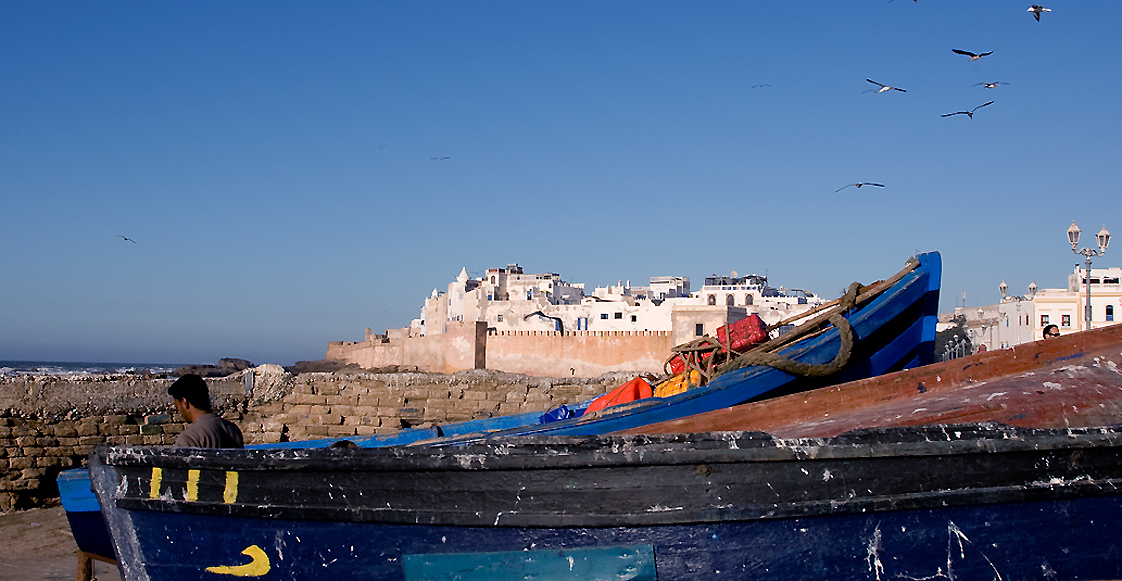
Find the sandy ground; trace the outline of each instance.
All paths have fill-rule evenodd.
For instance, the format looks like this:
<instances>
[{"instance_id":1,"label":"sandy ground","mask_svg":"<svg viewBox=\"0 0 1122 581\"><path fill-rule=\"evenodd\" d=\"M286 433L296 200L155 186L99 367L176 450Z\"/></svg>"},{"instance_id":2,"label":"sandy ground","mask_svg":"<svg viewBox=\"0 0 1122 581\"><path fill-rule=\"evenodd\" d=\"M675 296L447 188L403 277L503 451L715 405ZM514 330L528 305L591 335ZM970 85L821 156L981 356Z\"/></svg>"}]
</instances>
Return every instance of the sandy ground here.
<instances>
[{"instance_id":1,"label":"sandy ground","mask_svg":"<svg viewBox=\"0 0 1122 581\"><path fill-rule=\"evenodd\" d=\"M73 581L77 574L77 550L63 508L59 507L41 508L0 515L0 581L33 581L60 580ZM115 567L106 563L94 561L94 577L100 581L120 581L121 577Z\"/></svg>"}]
</instances>

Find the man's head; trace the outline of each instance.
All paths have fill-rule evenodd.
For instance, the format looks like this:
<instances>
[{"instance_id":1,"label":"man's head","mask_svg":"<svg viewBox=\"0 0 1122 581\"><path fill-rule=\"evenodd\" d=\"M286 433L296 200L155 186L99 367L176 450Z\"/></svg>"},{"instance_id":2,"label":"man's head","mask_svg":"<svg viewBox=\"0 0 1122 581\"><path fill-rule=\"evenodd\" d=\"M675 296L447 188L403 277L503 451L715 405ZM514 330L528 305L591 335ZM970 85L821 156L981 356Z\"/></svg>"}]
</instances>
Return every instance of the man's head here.
<instances>
[{"instance_id":1,"label":"man's head","mask_svg":"<svg viewBox=\"0 0 1122 581\"><path fill-rule=\"evenodd\" d=\"M205 382L199 375L191 374L187 374L176 380L168 389L168 393L177 401L182 400L199 410L206 412L211 411L211 407L208 389Z\"/></svg>"},{"instance_id":2,"label":"man's head","mask_svg":"<svg viewBox=\"0 0 1122 581\"><path fill-rule=\"evenodd\" d=\"M1044 327L1043 332L1043 336L1045 339L1050 338L1059 337L1060 335L1059 327L1054 324L1049 324Z\"/></svg>"}]
</instances>

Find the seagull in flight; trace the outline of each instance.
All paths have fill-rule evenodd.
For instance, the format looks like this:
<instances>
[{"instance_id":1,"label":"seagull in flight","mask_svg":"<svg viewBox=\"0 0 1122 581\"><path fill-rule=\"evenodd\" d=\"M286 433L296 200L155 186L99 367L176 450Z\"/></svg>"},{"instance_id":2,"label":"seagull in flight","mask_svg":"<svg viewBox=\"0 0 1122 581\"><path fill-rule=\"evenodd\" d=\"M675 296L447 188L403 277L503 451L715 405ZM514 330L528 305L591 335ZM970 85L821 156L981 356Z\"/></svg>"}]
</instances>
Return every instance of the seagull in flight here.
<instances>
[{"instance_id":1,"label":"seagull in flight","mask_svg":"<svg viewBox=\"0 0 1122 581\"><path fill-rule=\"evenodd\" d=\"M853 187L860 188L864 186L886 187L882 184L870 182L856 182L858 183L849 184L838 189L834 192L836 193L849 187Z\"/></svg>"},{"instance_id":2,"label":"seagull in flight","mask_svg":"<svg viewBox=\"0 0 1122 581\"><path fill-rule=\"evenodd\" d=\"M947 117L961 114L965 114L972 119L972 116L974 112L981 108L990 105L995 101L990 101L976 107L969 111L961 111L942 115L942 117Z\"/></svg>"},{"instance_id":3,"label":"seagull in flight","mask_svg":"<svg viewBox=\"0 0 1122 581\"><path fill-rule=\"evenodd\" d=\"M983 82L977 83L971 86L982 86L988 89L994 89L1001 85L1007 85L1010 83L997 81L995 82Z\"/></svg>"},{"instance_id":4,"label":"seagull in flight","mask_svg":"<svg viewBox=\"0 0 1122 581\"><path fill-rule=\"evenodd\" d=\"M959 54L964 55L970 57L970 61L974 61L982 58L991 54L993 51L977 54L967 51L956 49L952 49L953 52Z\"/></svg>"},{"instance_id":5,"label":"seagull in flight","mask_svg":"<svg viewBox=\"0 0 1122 581\"><path fill-rule=\"evenodd\" d=\"M132 242L132 243L136 244L136 241L130 238L126 237L122 235L116 235L120 238L126 241Z\"/></svg>"},{"instance_id":6,"label":"seagull in flight","mask_svg":"<svg viewBox=\"0 0 1122 581\"><path fill-rule=\"evenodd\" d=\"M1052 10L1036 4L1030 6L1027 11L1032 12L1035 18L1039 23L1041 13L1045 12L1049 12Z\"/></svg>"},{"instance_id":7,"label":"seagull in flight","mask_svg":"<svg viewBox=\"0 0 1122 581\"><path fill-rule=\"evenodd\" d=\"M430 159L436 161L440 161L450 159L450 157L448 156L442 156L438 157L430 157Z\"/></svg>"},{"instance_id":8,"label":"seagull in flight","mask_svg":"<svg viewBox=\"0 0 1122 581\"><path fill-rule=\"evenodd\" d=\"M758 84L750 87L751 88L753 89L758 88L769 87L772 85L768 84Z\"/></svg>"},{"instance_id":9,"label":"seagull in flight","mask_svg":"<svg viewBox=\"0 0 1122 581\"><path fill-rule=\"evenodd\" d=\"M864 92L874 91L877 93L882 93L887 91L894 90L902 92L906 92L904 89L893 87L879 83L870 79L865 79L870 83L871 83L881 88L877 89L870 89Z\"/></svg>"}]
</instances>

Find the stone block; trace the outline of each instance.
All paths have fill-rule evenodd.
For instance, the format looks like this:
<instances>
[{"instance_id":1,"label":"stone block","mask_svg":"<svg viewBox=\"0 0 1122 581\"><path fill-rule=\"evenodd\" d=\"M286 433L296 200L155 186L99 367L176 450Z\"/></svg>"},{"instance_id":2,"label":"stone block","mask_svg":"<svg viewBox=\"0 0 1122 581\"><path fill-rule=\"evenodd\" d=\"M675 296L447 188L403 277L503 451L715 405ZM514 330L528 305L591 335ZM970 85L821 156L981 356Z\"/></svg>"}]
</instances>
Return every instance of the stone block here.
<instances>
[{"instance_id":1,"label":"stone block","mask_svg":"<svg viewBox=\"0 0 1122 581\"><path fill-rule=\"evenodd\" d=\"M346 437L355 436L355 427L338 425L340 426L328 426L328 437Z\"/></svg>"},{"instance_id":2,"label":"stone block","mask_svg":"<svg viewBox=\"0 0 1122 581\"><path fill-rule=\"evenodd\" d=\"M324 395L308 394L299 393L301 394L294 394L285 399L286 401L297 405L325 405L327 401L327 397Z\"/></svg>"},{"instance_id":3,"label":"stone block","mask_svg":"<svg viewBox=\"0 0 1122 581\"><path fill-rule=\"evenodd\" d=\"M139 431L140 435L147 436L159 436L163 434L163 428L161 425L147 424L145 425L139 426Z\"/></svg>"},{"instance_id":4,"label":"stone block","mask_svg":"<svg viewBox=\"0 0 1122 581\"><path fill-rule=\"evenodd\" d=\"M520 403L504 402L499 405L499 415L507 415L514 414L526 411Z\"/></svg>"},{"instance_id":5,"label":"stone block","mask_svg":"<svg viewBox=\"0 0 1122 581\"><path fill-rule=\"evenodd\" d=\"M339 406L334 405L329 408L329 413L333 415L348 416L354 415L354 406L338 405Z\"/></svg>"},{"instance_id":6,"label":"stone block","mask_svg":"<svg viewBox=\"0 0 1122 581\"><path fill-rule=\"evenodd\" d=\"M167 423L172 421L172 416L168 414L157 414L153 415L147 416L144 419L144 425L158 425Z\"/></svg>"},{"instance_id":7,"label":"stone block","mask_svg":"<svg viewBox=\"0 0 1122 581\"><path fill-rule=\"evenodd\" d=\"M47 468L56 467L61 465L61 459L57 456L43 456L35 458L35 466L38 468Z\"/></svg>"},{"instance_id":8,"label":"stone block","mask_svg":"<svg viewBox=\"0 0 1122 581\"><path fill-rule=\"evenodd\" d=\"M77 437L78 433L76 425L71 422L65 422L59 424L54 427L54 435L59 438L70 438Z\"/></svg>"},{"instance_id":9,"label":"stone block","mask_svg":"<svg viewBox=\"0 0 1122 581\"><path fill-rule=\"evenodd\" d=\"M326 397L326 405L333 407L338 406L351 406L358 405L359 396L355 395L330 395Z\"/></svg>"},{"instance_id":10,"label":"stone block","mask_svg":"<svg viewBox=\"0 0 1122 581\"><path fill-rule=\"evenodd\" d=\"M128 445L144 445L144 436L141 436L139 433L124 435L124 443Z\"/></svg>"}]
</instances>

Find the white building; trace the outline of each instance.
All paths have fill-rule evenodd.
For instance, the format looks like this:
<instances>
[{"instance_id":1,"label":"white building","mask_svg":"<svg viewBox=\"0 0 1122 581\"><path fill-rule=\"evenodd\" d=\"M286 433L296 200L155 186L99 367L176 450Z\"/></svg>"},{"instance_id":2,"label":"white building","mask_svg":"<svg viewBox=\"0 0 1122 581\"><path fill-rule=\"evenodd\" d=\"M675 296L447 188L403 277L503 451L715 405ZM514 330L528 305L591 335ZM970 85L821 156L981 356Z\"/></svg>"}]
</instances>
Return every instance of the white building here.
<instances>
[{"instance_id":1,"label":"white building","mask_svg":"<svg viewBox=\"0 0 1122 581\"><path fill-rule=\"evenodd\" d=\"M673 276L651 277L649 287L632 287L629 282L595 289L590 295L586 294L584 285L565 282L557 273L527 274L518 264L510 264L505 268L488 269L483 277L471 278L464 268L443 294L434 289L422 308L421 318L413 322L410 332L421 335L443 333L448 322L486 321L488 329L496 331L667 331L679 336L710 334L718 327L757 312L766 323L771 324L807 311L825 302L814 293L798 290L775 289L768 286L766 277L753 275L745 277L709 277L700 292L690 293L690 278Z\"/></svg>"},{"instance_id":2,"label":"white building","mask_svg":"<svg viewBox=\"0 0 1122 581\"><path fill-rule=\"evenodd\" d=\"M995 305L968 308L956 307L955 315L964 317L968 333L975 348L998 349L1042 339L1044 327L1053 324L1058 325L1061 335L1086 330L1084 315L1088 283L1091 291L1091 329L1116 324L1118 311L1122 306L1122 268L1091 269L1089 284L1086 269L1077 267L1069 276L1068 289L1037 289L1035 284L1030 284L1028 294L1023 296L1008 296L1004 282L999 288L1002 294L1002 301Z\"/></svg>"}]
</instances>

